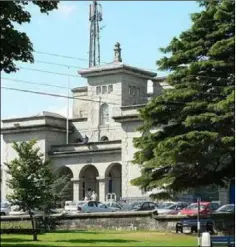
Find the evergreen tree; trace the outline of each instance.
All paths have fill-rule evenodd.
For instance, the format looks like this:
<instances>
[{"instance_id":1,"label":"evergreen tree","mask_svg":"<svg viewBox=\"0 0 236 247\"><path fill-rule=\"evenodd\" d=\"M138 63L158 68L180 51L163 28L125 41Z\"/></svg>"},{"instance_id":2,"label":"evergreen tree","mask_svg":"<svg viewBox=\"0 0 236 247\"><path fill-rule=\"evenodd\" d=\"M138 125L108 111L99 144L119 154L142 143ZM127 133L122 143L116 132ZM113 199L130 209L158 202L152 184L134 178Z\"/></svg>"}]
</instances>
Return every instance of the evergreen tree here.
<instances>
[{"instance_id":1,"label":"evergreen tree","mask_svg":"<svg viewBox=\"0 0 236 247\"><path fill-rule=\"evenodd\" d=\"M139 151L135 153L134 163L140 164L142 175L131 182L144 189L165 188L165 192L155 196L165 197L170 195L174 192L180 192L185 190L209 185L226 186L235 175L235 118L234 114L235 68L235 2L231 0L219 0L217 1L199 1L203 9L200 13L191 14L192 24L190 29L181 33L180 38L174 37L168 46L160 49L164 54L170 53L169 57L165 56L157 62L160 70L171 72L166 80L173 88L164 91L162 95L151 100L140 112L140 116L143 121L141 129L142 137L134 139L134 145ZM156 129L157 131L151 133L149 129Z\"/></svg>"},{"instance_id":2,"label":"evergreen tree","mask_svg":"<svg viewBox=\"0 0 236 247\"><path fill-rule=\"evenodd\" d=\"M17 205L19 209L29 213L32 225L32 229L36 230L36 223L34 217L34 210L42 210L45 214L49 213L51 208L55 206L61 199L60 197L63 193L63 191L67 185L65 176L58 178L52 172L50 160L44 161L39 148L33 148L36 143L35 139L30 141L18 143L14 142L13 147L16 152L18 157L10 162L5 164L7 168L7 173L10 175L7 181L8 186L13 191L6 197L12 205ZM33 238L35 240L37 240L37 236L36 231L34 231Z\"/></svg>"},{"instance_id":3,"label":"evergreen tree","mask_svg":"<svg viewBox=\"0 0 236 247\"><path fill-rule=\"evenodd\" d=\"M57 9L58 1L0 1L0 12L1 18L0 22L1 34L0 59L0 71L3 71L7 73L16 72L17 68L14 61L30 62L32 63L34 61L32 51L33 53L33 45L30 40L26 33L19 31L16 27L23 24L31 21L31 13L24 8L28 5L31 4L37 5L40 9L41 13L45 13L47 14L54 9Z\"/></svg>"}]
</instances>

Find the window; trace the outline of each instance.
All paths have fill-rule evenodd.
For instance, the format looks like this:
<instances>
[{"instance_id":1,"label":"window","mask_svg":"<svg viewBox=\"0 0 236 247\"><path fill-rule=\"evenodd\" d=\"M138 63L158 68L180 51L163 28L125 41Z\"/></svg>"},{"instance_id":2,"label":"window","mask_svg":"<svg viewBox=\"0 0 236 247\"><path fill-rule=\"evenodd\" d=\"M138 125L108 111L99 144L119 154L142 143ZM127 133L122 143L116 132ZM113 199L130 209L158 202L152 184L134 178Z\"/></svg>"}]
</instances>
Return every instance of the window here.
<instances>
[{"instance_id":1,"label":"window","mask_svg":"<svg viewBox=\"0 0 236 247\"><path fill-rule=\"evenodd\" d=\"M140 88L137 88L137 95L140 96Z\"/></svg>"},{"instance_id":2,"label":"window","mask_svg":"<svg viewBox=\"0 0 236 247\"><path fill-rule=\"evenodd\" d=\"M149 210L149 204L147 202L143 204L142 207L143 210Z\"/></svg>"},{"instance_id":3,"label":"window","mask_svg":"<svg viewBox=\"0 0 236 247\"><path fill-rule=\"evenodd\" d=\"M140 88L136 88L135 86L129 86L129 94L132 95L136 95L136 92L139 96L140 94Z\"/></svg>"},{"instance_id":4,"label":"window","mask_svg":"<svg viewBox=\"0 0 236 247\"><path fill-rule=\"evenodd\" d=\"M84 117L84 110L80 110L79 113L79 117L82 118Z\"/></svg>"},{"instance_id":5,"label":"window","mask_svg":"<svg viewBox=\"0 0 236 247\"><path fill-rule=\"evenodd\" d=\"M108 88L108 93L114 92L113 91L113 85L109 85Z\"/></svg>"},{"instance_id":6,"label":"window","mask_svg":"<svg viewBox=\"0 0 236 247\"><path fill-rule=\"evenodd\" d=\"M101 139L101 141L109 141L108 137L106 136L102 136Z\"/></svg>"},{"instance_id":7,"label":"window","mask_svg":"<svg viewBox=\"0 0 236 247\"><path fill-rule=\"evenodd\" d=\"M97 86L96 89L96 93L97 95L101 93L101 86Z\"/></svg>"},{"instance_id":8,"label":"window","mask_svg":"<svg viewBox=\"0 0 236 247\"><path fill-rule=\"evenodd\" d=\"M106 94L107 92L107 86L102 86L102 94Z\"/></svg>"},{"instance_id":9,"label":"window","mask_svg":"<svg viewBox=\"0 0 236 247\"><path fill-rule=\"evenodd\" d=\"M105 103L106 104L102 104L100 108L100 124L103 125L108 124L109 120L109 108L107 104Z\"/></svg>"},{"instance_id":10,"label":"window","mask_svg":"<svg viewBox=\"0 0 236 247\"><path fill-rule=\"evenodd\" d=\"M90 201L89 203L88 201L88 207L96 207L96 204L95 203Z\"/></svg>"},{"instance_id":11,"label":"window","mask_svg":"<svg viewBox=\"0 0 236 247\"><path fill-rule=\"evenodd\" d=\"M136 93L136 87L132 87L132 95L135 95Z\"/></svg>"},{"instance_id":12,"label":"window","mask_svg":"<svg viewBox=\"0 0 236 247\"><path fill-rule=\"evenodd\" d=\"M133 87L129 86L129 94L132 94L132 88Z\"/></svg>"}]
</instances>

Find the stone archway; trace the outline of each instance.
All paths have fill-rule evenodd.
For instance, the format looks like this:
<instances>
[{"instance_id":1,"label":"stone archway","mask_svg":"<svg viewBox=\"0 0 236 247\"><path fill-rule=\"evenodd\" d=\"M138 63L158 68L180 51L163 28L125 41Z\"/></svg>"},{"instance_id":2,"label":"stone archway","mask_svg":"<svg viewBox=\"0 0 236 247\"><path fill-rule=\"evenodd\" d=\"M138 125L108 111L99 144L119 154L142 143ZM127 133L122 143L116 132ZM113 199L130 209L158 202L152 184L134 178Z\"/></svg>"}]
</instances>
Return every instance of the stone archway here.
<instances>
[{"instance_id":1,"label":"stone archway","mask_svg":"<svg viewBox=\"0 0 236 247\"><path fill-rule=\"evenodd\" d=\"M62 166L64 167L61 167L55 171L57 177L67 176L66 177L66 183L65 187L61 188L58 189L63 190L61 201L61 205L62 203L64 208L64 205L65 201L73 201L73 182L70 180L73 178L73 174L70 168L66 166Z\"/></svg>"},{"instance_id":2,"label":"stone archway","mask_svg":"<svg viewBox=\"0 0 236 247\"><path fill-rule=\"evenodd\" d=\"M80 200L84 200L86 192L90 189L96 192L99 197L99 185L97 179L97 178L99 175L97 168L93 165L85 165L80 172L79 179L81 181L80 184L80 189L79 198Z\"/></svg>"},{"instance_id":3,"label":"stone archway","mask_svg":"<svg viewBox=\"0 0 236 247\"><path fill-rule=\"evenodd\" d=\"M116 195L116 200L119 200L122 196L121 192L122 190L122 168L121 164L117 163L112 163L114 164L110 164L106 170L105 175L106 180L105 189L105 194L110 193L115 193Z\"/></svg>"}]
</instances>

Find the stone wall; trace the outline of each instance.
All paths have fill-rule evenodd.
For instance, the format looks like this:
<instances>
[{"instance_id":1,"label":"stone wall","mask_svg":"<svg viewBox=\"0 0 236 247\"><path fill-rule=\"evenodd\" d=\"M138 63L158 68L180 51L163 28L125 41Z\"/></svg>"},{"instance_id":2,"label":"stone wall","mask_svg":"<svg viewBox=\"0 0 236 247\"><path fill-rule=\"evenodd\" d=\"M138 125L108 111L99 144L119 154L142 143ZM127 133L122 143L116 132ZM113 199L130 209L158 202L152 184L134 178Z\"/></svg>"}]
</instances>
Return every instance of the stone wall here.
<instances>
[{"instance_id":1,"label":"stone wall","mask_svg":"<svg viewBox=\"0 0 236 247\"><path fill-rule=\"evenodd\" d=\"M175 231L176 223L187 217L177 215L171 216L160 216L156 215L149 211L144 212L126 212L104 213L82 213L78 215L55 215L52 217L57 217L60 224L59 229L84 229L100 229L123 230L148 230L165 231L169 232L171 231ZM228 228L234 229L235 224L234 221L234 214L227 214L223 215L215 215L211 217L215 222L215 226L217 231L222 231ZM25 221L29 220L29 216L24 216L18 217L14 216L2 216L0 221L10 222L15 221Z\"/></svg>"}]
</instances>

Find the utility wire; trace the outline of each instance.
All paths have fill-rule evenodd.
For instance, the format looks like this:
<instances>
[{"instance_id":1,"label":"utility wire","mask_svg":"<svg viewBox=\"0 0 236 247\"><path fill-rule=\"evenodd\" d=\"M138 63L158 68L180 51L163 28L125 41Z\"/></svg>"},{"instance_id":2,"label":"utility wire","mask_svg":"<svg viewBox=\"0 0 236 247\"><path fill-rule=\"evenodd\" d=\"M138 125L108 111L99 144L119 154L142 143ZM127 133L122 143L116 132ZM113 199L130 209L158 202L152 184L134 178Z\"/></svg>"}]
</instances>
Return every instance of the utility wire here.
<instances>
[{"instance_id":1,"label":"utility wire","mask_svg":"<svg viewBox=\"0 0 236 247\"><path fill-rule=\"evenodd\" d=\"M51 87L59 88L68 89L67 87L63 86L61 86L53 84L39 83L28 81L16 79L13 79L2 77L2 79L6 80L19 82L31 84L37 85L41 85ZM68 88L71 90L72 90L72 88Z\"/></svg>"},{"instance_id":2,"label":"utility wire","mask_svg":"<svg viewBox=\"0 0 236 247\"><path fill-rule=\"evenodd\" d=\"M39 51L34 51L35 53L47 55L59 57L71 59L83 61L86 61L87 63L88 59L76 57L63 55L52 53L43 52Z\"/></svg>"},{"instance_id":3,"label":"utility wire","mask_svg":"<svg viewBox=\"0 0 236 247\"><path fill-rule=\"evenodd\" d=\"M92 102L103 103L107 103L113 105L119 105L120 107L120 104L111 102L98 101L98 100L83 99L70 96L69 97L64 95L55 94L42 92L30 90L21 89L10 87L1 86L2 89L10 90L14 91L18 91L23 92L36 94L50 96L64 98L74 99L76 100Z\"/></svg>"},{"instance_id":4,"label":"utility wire","mask_svg":"<svg viewBox=\"0 0 236 247\"><path fill-rule=\"evenodd\" d=\"M68 67L73 68L79 69L83 69L83 67L79 67L74 65L60 64L46 61L36 60L35 61L35 62L45 64L55 65L68 68Z\"/></svg>"},{"instance_id":5,"label":"utility wire","mask_svg":"<svg viewBox=\"0 0 236 247\"><path fill-rule=\"evenodd\" d=\"M47 55L59 57L73 59L75 60L86 61L86 62L89 61L88 59L76 57L63 55L52 53L43 52L39 51L33 51L36 53ZM152 71L157 72L157 69L149 69L145 68L143 69ZM109 64L112 62L100 62L103 64Z\"/></svg>"},{"instance_id":6,"label":"utility wire","mask_svg":"<svg viewBox=\"0 0 236 247\"><path fill-rule=\"evenodd\" d=\"M27 70L36 71L46 73L55 74L64 76L68 76L72 77L81 78L80 76L74 75L69 75L65 73L54 72L45 70L36 69L21 67L19 67L19 68Z\"/></svg>"},{"instance_id":7,"label":"utility wire","mask_svg":"<svg viewBox=\"0 0 236 247\"><path fill-rule=\"evenodd\" d=\"M68 91L68 87L58 85L54 84L38 83L30 81L21 80L17 79L13 79L2 77L2 79L12 81L20 82L28 84L36 85L40 85L50 87L60 88L67 89ZM200 94L211 95L220 96L224 97L228 95L223 95L215 93L210 93L204 92ZM138 98L140 99L144 99L144 98L146 99L149 94L150 94L150 97L154 96L155 98L155 95L153 95L149 93L148 93L143 96L139 96ZM122 94L111 93L112 95L120 97L121 95ZM73 90L75 88L69 88L69 90ZM136 97L137 96L131 95L132 96ZM149 88L148 86L147 88Z\"/></svg>"},{"instance_id":8,"label":"utility wire","mask_svg":"<svg viewBox=\"0 0 236 247\"><path fill-rule=\"evenodd\" d=\"M84 99L79 98L75 97L56 94L41 92L29 90L15 88L9 87L1 86L2 89L4 89L8 90L24 92L36 94L50 96L56 97L73 99L83 101L93 102L102 103L107 103L113 105L119 105L117 106L121 107L121 105L117 103L101 101L98 100ZM161 101L163 102L158 102L158 104L173 104L173 106L177 107L183 105L183 104L186 105L193 103L191 102L173 101ZM181 105L176 105L179 104Z\"/></svg>"}]
</instances>

